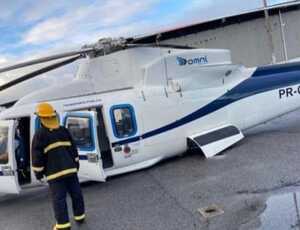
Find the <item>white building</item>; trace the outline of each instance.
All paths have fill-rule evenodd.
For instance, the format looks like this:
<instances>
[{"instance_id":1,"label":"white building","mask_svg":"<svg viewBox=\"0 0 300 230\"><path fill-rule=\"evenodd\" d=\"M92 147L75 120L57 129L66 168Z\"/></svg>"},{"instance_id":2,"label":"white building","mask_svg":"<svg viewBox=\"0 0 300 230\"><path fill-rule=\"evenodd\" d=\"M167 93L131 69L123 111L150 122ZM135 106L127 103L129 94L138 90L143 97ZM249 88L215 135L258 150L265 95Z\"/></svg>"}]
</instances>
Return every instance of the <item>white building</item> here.
<instances>
[{"instance_id":1,"label":"white building","mask_svg":"<svg viewBox=\"0 0 300 230\"><path fill-rule=\"evenodd\" d=\"M265 17L263 9L258 9L253 11L241 14L217 19L167 31L160 32L160 41L161 43L186 45L205 48L224 48L232 50L233 63L241 63L248 66L252 66L268 64L272 62L272 48L266 25ZM276 61L279 62L300 57L300 2L296 1L291 3L281 4L273 6L268 9L270 16L271 31ZM137 38L139 43L144 43L155 42L157 34Z\"/></svg>"}]
</instances>

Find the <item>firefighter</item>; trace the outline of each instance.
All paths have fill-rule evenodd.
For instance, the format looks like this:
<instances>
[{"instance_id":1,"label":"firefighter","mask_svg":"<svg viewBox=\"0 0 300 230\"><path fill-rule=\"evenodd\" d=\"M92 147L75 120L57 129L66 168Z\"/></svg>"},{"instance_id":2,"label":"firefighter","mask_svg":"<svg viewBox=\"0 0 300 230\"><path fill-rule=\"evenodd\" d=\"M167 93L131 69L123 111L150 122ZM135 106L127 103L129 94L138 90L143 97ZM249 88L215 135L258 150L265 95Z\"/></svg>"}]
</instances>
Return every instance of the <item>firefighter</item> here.
<instances>
[{"instance_id":1,"label":"firefighter","mask_svg":"<svg viewBox=\"0 0 300 230\"><path fill-rule=\"evenodd\" d=\"M47 103L39 103L36 108L36 115L40 118L41 124L41 128L37 130L33 138L32 145L32 149L33 169L38 180L41 180L45 176L49 185L56 221L53 230L68 230L72 228L69 219L66 199L67 193L71 196L73 209L74 219L76 223L83 223L85 219L85 213L84 202L77 174L79 167L79 157L77 149L70 134L66 128L59 125L58 117L55 111L51 105Z\"/></svg>"}]
</instances>

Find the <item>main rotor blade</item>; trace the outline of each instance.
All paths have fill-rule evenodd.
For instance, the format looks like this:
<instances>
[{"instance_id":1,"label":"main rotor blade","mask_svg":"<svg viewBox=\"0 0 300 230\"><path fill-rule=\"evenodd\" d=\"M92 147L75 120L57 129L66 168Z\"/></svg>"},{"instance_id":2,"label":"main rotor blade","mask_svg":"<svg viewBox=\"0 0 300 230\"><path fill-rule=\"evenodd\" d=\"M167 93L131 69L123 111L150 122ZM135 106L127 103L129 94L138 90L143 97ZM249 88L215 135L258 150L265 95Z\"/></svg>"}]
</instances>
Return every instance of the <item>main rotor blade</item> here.
<instances>
[{"instance_id":1,"label":"main rotor blade","mask_svg":"<svg viewBox=\"0 0 300 230\"><path fill-rule=\"evenodd\" d=\"M79 59L80 58L82 58L82 55L78 55L78 56L65 60L61 62L56 63L45 67L30 73L20 77L5 84L0 86L0 91L7 89L15 85L25 81L33 78L37 76L45 73L63 66L71 63ZM54 60L53 58L52 60Z\"/></svg>"},{"instance_id":2,"label":"main rotor blade","mask_svg":"<svg viewBox=\"0 0 300 230\"><path fill-rule=\"evenodd\" d=\"M139 44L140 43L130 43L126 44L126 47L130 48L141 47L157 47L166 48L183 49L196 49L196 47L186 46L170 44L161 44L151 43L147 44L143 43Z\"/></svg>"},{"instance_id":3,"label":"main rotor blade","mask_svg":"<svg viewBox=\"0 0 300 230\"><path fill-rule=\"evenodd\" d=\"M42 63L64 58L77 55L84 54L91 52L95 50L94 48L89 48L87 49L83 49L76 51L67 52L49 56L44 57L35 59L28 61L23 62L13 65L1 68L0 69L0 73L6 72L17 69L25 67Z\"/></svg>"}]
</instances>

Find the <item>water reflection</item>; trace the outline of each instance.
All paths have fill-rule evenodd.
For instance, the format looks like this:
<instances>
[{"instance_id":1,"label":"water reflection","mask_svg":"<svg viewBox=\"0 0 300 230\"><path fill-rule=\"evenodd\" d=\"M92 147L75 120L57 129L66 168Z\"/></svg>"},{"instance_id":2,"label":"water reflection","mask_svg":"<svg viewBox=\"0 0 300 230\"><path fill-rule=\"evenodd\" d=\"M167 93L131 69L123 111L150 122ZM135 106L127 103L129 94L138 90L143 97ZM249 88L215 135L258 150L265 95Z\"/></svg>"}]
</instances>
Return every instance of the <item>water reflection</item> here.
<instances>
[{"instance_id":1,"label":"water reflection","mask_svg":"<svg viewBox=\"0 0 300 230\"><path fill-rule=\"evenodd\" d=\"M260 219L261 225L257 230L272 230L276 229L281 230L287 230L291 229L295 230L300 230L300 222L299 205L299 201L300 193L293 192L295 193L290 193L281 195L277 195L272 197L267 200L266 204L267 206L265 211L261 214Z\"/></svg>"}]
</instances>

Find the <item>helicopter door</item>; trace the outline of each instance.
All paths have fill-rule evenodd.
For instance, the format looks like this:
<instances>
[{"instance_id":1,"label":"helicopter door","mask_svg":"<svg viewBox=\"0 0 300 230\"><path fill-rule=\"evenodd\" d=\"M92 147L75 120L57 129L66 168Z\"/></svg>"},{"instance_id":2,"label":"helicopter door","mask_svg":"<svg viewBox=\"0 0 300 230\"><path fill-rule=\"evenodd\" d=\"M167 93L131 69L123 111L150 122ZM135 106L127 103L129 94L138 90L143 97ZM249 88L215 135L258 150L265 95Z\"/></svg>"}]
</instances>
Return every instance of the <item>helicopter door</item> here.
<instances>
[{"instance_id":1,"label":"helicopter door","mask_svg":"<svg viewBox=\"0 0 300 230\"><path fill-rule=\"evenodd\" d=\"M105 176L103 168L101 156L101 152L98 144L97 131L97 115L95 111L88 111L84 112L69 112L65 114L64 123L65 127L69 130L76 145L79 151L80 163L79 177L84 180L105 181Z\"/></svg>"},{"instance_id":2,"label":"helicopter door","mask_svg":"<svg viewBox=\"0 0 300 230\"><path fill-rule=\"evenodd\" d=\"M15 142L14 144L15 136L15 122L11 120L10 121L6 120L1 120L0 123L0 193L4 193L17 194L20 192L20 187L18 181L17 165L16 164L14 151L15 147Z\"/></svg>"}]
</instances>

